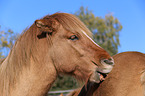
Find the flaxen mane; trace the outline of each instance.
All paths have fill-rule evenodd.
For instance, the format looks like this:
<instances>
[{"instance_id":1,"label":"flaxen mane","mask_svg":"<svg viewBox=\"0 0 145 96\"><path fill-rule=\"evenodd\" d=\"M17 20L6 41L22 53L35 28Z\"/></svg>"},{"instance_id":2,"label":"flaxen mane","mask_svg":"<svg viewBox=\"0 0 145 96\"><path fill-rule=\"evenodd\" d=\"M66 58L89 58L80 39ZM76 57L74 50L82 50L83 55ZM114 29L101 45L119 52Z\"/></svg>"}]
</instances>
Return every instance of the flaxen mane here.
<instances>
[{"instance_id":1,"label":"flaxen mane","mask_svg":"<svg viewBox=\"0 0 145 96\"><path fill-rule=\"evenodd\" d=\"M91 37L93 36L91 31L77 18L73 15L65 13L66 14L62 13L56 13L50 16L49 15L44 17L44 19L52 19L52 18L59 22L66 30L73 32L78 32L78 33L82 32L83 29L84 33L85 31L87 35Z\"/></svg>"},{"instance_id":2,"label":"flaxen mane","mask_svg":"<svg viewBox=\"0 0 145 96\"><path fill-rule=\"evenodd\" d=\"M0 93L4 92L9 93L10 89L9 90L9 86L14 86L17 81L19 81L19 75L21 75L21 71L24 69L22 68L29 67L30 57L32 54L33 56L33 50L31 48L35 46L34 44L35 44L35 36L32 35L35 34L35 28L33 28L33 26L25 32L16 42L6 59L4 60L0 68L0 75L1 79L0 82L0 86L2 86L5 88L1 88ZM30 39L28 38L33 37L34 39ZM29 42L26 41L28 40ZM19 43L22 42L24 43ZM10 57L12 58L9 58ZM5 64L6 63L8 64ZM7 91L9 92L6 92Z\"/></svg>"},{"instance_id":3,"label":"flaxen mane","mask_svg":"<svg viewBox=\"0 0 145 96\"><path fill-rule=\"evenodd\" d=\"M2 62L6 59L4 58L5 59L0 59L0 64L1 66Z\"/></svg>"}]
</instances>

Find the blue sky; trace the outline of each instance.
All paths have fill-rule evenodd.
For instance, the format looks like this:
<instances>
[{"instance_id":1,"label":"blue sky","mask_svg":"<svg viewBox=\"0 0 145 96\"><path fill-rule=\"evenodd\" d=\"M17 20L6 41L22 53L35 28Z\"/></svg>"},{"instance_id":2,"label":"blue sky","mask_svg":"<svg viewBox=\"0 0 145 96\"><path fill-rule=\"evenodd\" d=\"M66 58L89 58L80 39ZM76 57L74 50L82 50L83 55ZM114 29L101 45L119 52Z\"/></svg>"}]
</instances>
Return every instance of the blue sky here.
<instances>
[{"instance_id":1,"label":"blue sky","mask_svg":"<svg viewBox=\"0 0 145 96\"><path fill-rule=\"evenodd\" d=\"M112 13L114 17L118 18L122 25L123 25L123 29L120 33L120 42L121 46L119 48L119 52L130 51L137 51L145 53L145 0L0 0L0 24L4 29L8 28L12 29L14 32L18 32L21 33L23 29L27 28L26 27L32 25L35 20L40 18L48 14L52 14L59 11L62 12L73 13L77 11L78 11L81 6L88 7L88 9L93 11L92 12L96 15L94 16L99 16L103 17L108 13Z\"/></svg>"}]
</instances>

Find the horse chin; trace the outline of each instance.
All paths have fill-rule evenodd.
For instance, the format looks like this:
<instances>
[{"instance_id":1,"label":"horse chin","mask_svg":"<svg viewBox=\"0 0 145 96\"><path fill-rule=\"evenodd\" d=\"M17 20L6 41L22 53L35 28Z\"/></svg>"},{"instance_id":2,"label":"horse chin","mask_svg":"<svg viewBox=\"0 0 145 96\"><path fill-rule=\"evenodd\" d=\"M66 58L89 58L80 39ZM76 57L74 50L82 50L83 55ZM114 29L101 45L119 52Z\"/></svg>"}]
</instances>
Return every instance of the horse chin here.
<instances>
[{"instance_id":1,"label":"horse chin","mask_svg":"<svg viewBox=\"0 0 145 96\"><path fill-rule=\"evenodd\" d=\"M94 71L92 75L89 77L89 81L97 83L101 83L99 82L104 81L108 73L110 73L113 68L114 64L113 65L111 61L111 64L106 64L105 62L101 61L102 66L98 67L96 71ZM93 63L96 65L97 65L94 61Z\"/></svg>"},{"instance_id":2,"label":"horse chin","mask_svg":"<svg viewBox=\"0 0 145 96\"><path fill-rule=\"evenodd\" d=\"M98 71L94 73L90 76L89 80L90 82L99 83L102 81L104 81L107 75L108 74L104 73Z\"/></svg>"}]
</instances>

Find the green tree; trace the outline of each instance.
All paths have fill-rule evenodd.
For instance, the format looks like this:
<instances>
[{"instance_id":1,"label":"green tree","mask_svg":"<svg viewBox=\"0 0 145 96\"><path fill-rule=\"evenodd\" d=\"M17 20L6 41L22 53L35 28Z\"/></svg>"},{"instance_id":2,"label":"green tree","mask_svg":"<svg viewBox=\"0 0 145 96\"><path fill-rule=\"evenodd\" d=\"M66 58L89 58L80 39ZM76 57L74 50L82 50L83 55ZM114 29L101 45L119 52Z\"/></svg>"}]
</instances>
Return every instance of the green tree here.
<instances>
[{"instance_id":1,"label":"green tree","mask_svg":"<svg viewBox=\"0 0 145 96\"><path fill-rule=\"evenodd\" d=\"M17 36L16 33L15 35L13 31L9 29L5 31L3 30L1 30L1 25L0 28L0 58L3 58L7 56L8 54L8 53L12 47L17 37Z\"/></svg>"},{"instance_id":2,"label":"green tree","mask_svg":"<svg viewBox=\"0 0 145 96\"><path fill-rule=\"evenodd\" d=\"M100 17L96 17L92 12L93 11L89 11L88 8L80 7L80 10L75 13L75 15L79 17L81 21L83 21L87 27L91 30L92 33L93 31L94 36L93 36L94 41L102 47L107 51L108 51L110 55L114 55L118 53L118 47L120 46L119 37L119 33L122 29L122 26L118 19L116 18L111 14L107 14L105 17L105 18Z\"/></svg>"},{"instance_id":3,"label":"green tree","mask_svg":"<svg viewBox=\"0 0 145 96\"><path fill-rule=\"evenodd\" d=\"M66 76L60 75L62 76L59 75L56 81L56 84L55 82L51 90L61 90L74 89L78 87L78 84L76 80L74 80L76 79L70 76Z\"/></svg>"}]
</instances>

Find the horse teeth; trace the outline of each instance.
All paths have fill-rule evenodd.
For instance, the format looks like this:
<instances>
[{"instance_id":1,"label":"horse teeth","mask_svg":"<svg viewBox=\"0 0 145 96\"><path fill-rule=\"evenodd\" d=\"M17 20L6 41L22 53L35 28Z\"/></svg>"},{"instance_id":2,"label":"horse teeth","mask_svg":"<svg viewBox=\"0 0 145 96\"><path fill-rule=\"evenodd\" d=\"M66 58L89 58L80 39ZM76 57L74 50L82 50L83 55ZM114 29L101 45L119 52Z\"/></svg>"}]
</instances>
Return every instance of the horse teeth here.
<instances>
[{"instance_id":1,"label":"horse teeth","mask_svg":"<svg viewBox=\"0 0 145 96\"><path fill-rule=\"evenodd\" d=\"M104 78L103 75L100 74L100 80L102 81L106 79Z\"/></svg>"}]
</instances>

